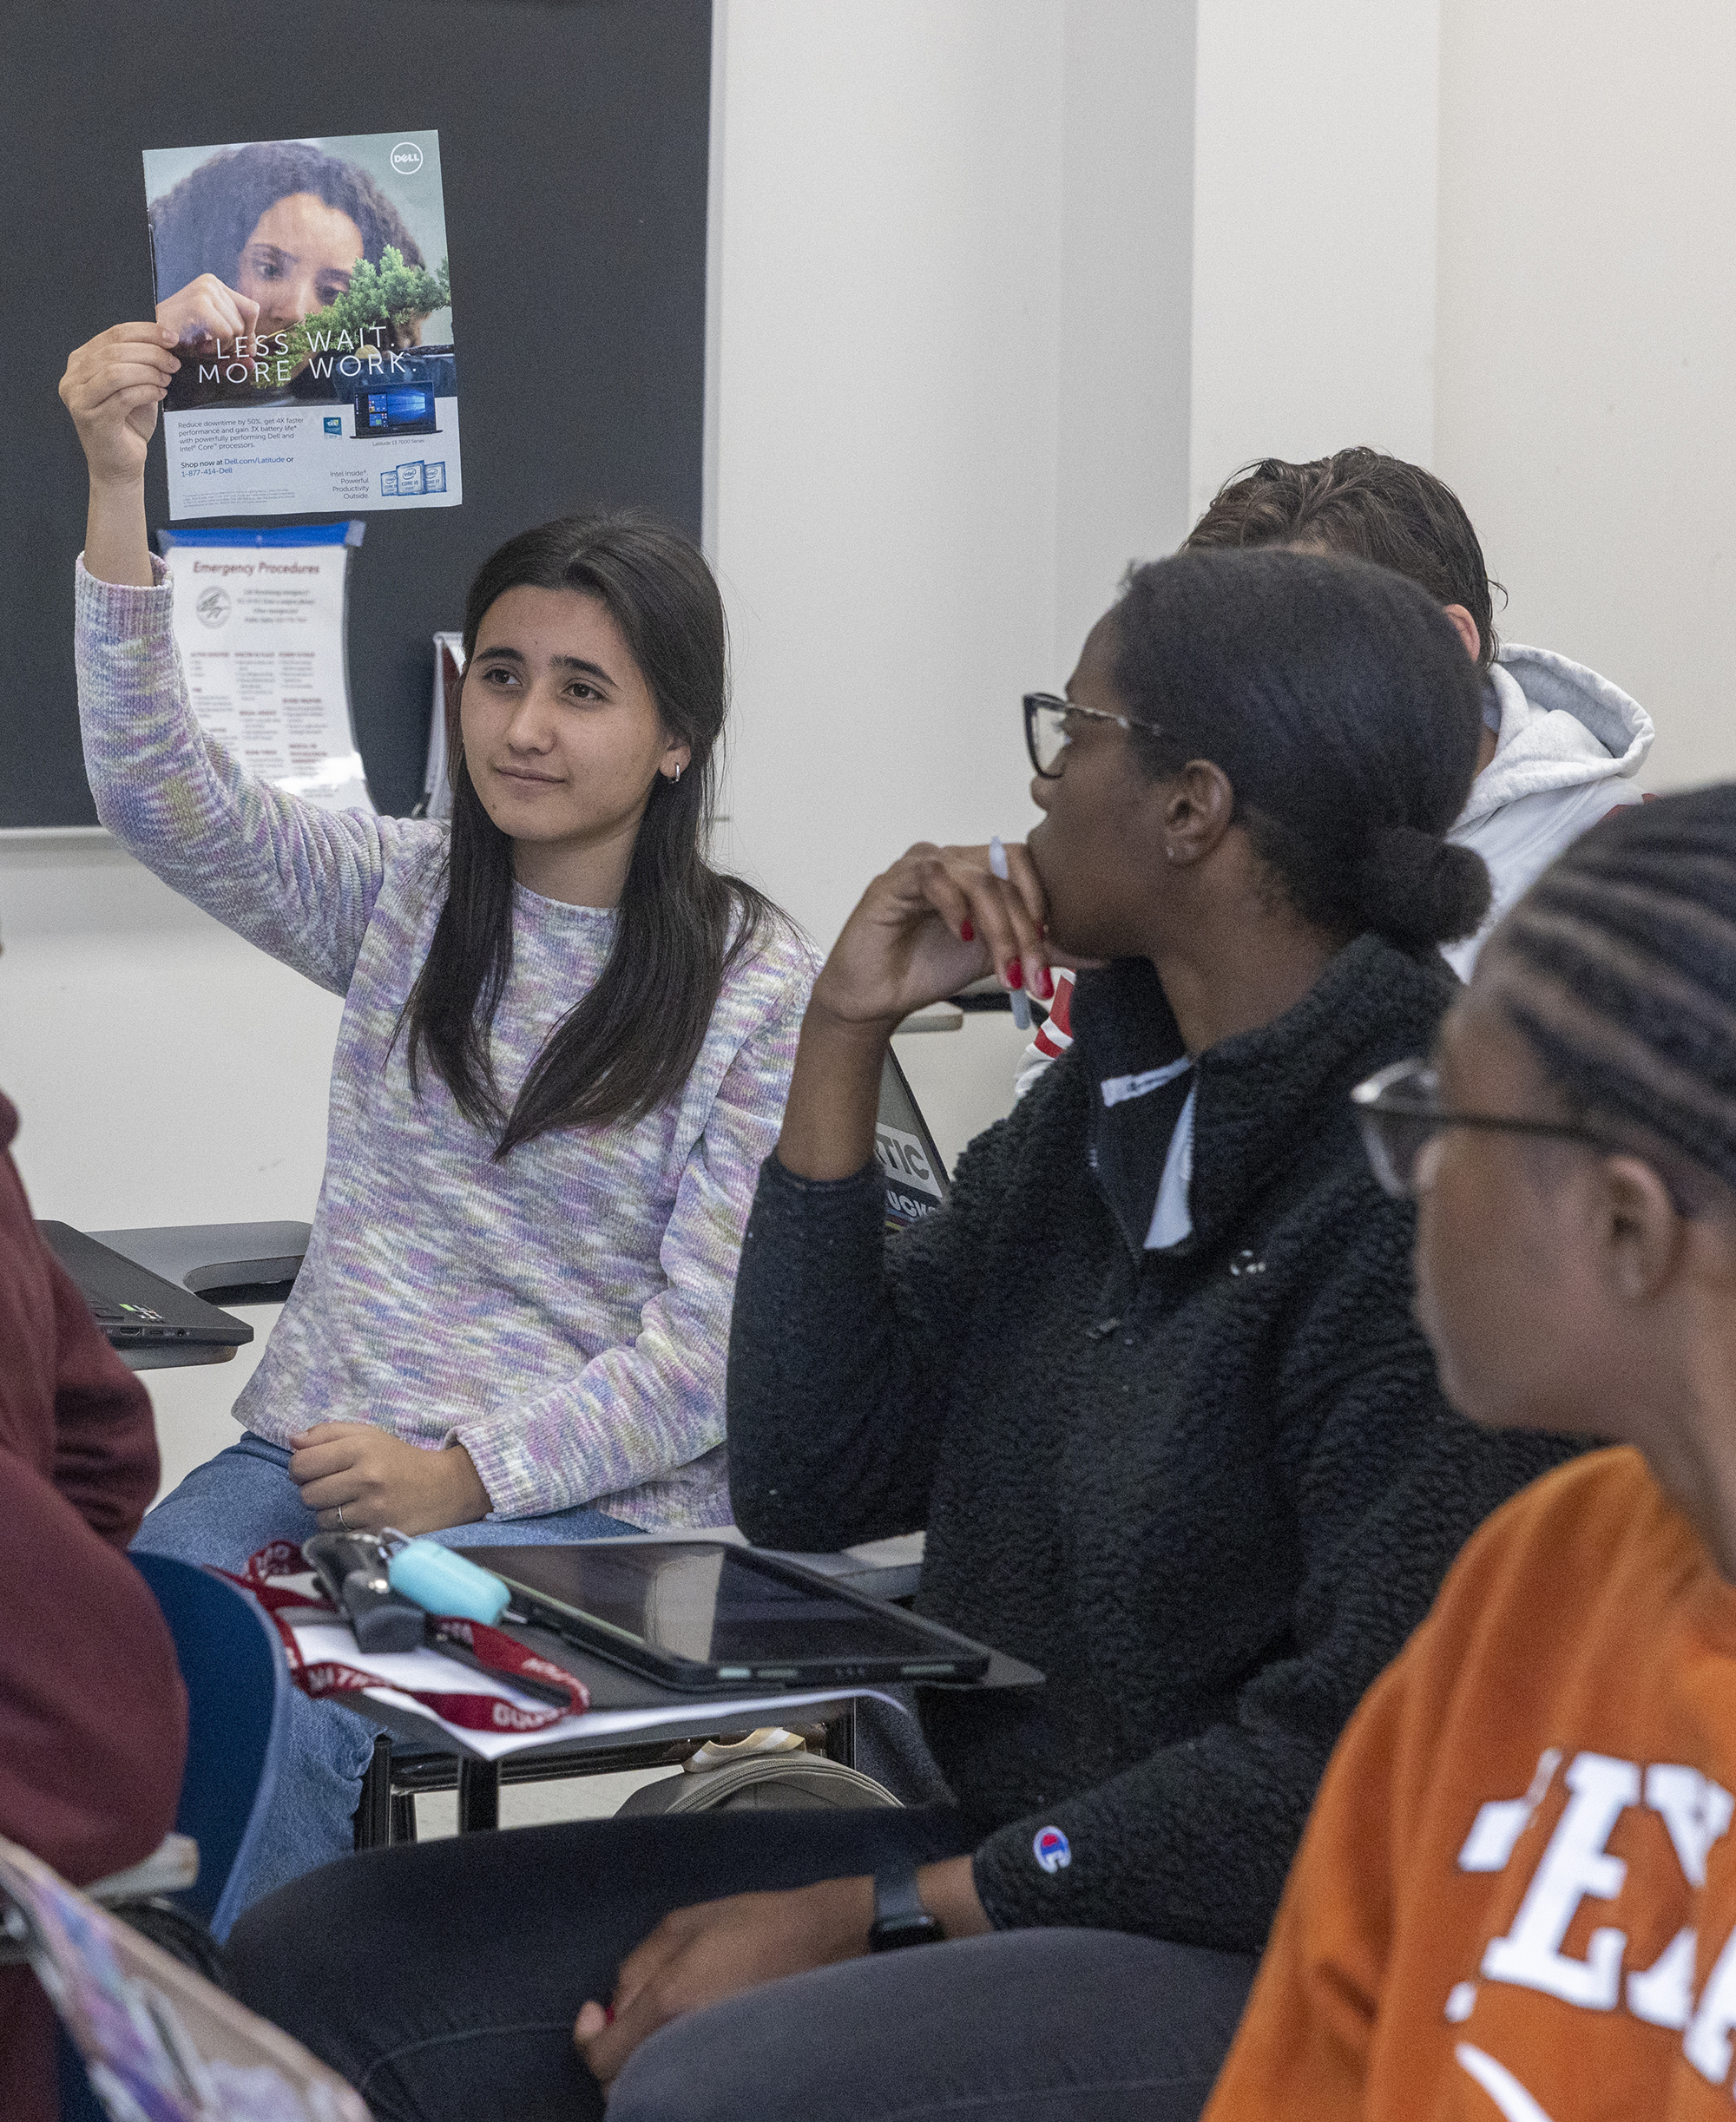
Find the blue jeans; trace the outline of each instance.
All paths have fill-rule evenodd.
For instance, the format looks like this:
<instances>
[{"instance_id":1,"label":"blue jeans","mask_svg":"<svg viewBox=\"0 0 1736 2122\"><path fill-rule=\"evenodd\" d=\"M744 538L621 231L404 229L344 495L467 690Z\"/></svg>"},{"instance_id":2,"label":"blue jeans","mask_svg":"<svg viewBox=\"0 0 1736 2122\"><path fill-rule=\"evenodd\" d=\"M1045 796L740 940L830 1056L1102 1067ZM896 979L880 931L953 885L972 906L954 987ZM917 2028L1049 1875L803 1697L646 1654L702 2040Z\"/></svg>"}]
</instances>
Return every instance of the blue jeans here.
<instances>
[{"instance_id":1,"label":"blue jeans","mask_svg":"<svg viewBox=\"0 0 1736 2122\"><path fill-rule=\"evenodd\" d=\"M276 1798L251 1862L239 1908L353 1849L352 1818L378 1726L331 1698L315 1699L293 1687L278 1770ZM290 1452L246 1431L239 1442L195 1469L147 1515L133 1543L134 1549L239 1572L252 1554L276 1538L304 1541L319 1528L287 1470ZM445 1545L461 1546L553 1543L629 1534L641 1529L585 1505L521 1520L490 1520L444 1529L431 1536Z\"/></svg>"}]
</instances>

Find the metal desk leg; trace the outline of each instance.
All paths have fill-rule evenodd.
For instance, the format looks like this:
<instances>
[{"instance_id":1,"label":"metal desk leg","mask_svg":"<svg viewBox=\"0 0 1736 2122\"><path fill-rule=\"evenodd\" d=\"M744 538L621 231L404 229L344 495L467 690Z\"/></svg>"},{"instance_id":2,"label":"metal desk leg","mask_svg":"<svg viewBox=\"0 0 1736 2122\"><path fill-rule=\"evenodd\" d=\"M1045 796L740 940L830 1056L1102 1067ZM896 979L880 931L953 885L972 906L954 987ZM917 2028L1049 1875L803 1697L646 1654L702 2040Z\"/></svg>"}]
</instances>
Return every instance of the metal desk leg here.
<instances>
[{"instance_id":1,"label":"metal desk leg","mask_svg":"<svg viewBox=\"0 0 1736 2122\"><path fill-rule=\"evenodd\" d=\"M461 1757L458 1766L457 1798L457 1830L460 1834L496 1830L499 1823L499 1771L497 1764Z\"/></svg>"},{"instance_id":2,"label":"metal desk leg","mask_svg":"<svg viewBox=\"0 0 1736 2122\"><path fill-rule=\"evenodd\" d=\"M418 1836L415 1793L393 1790L391 1797L391 1840L394 1845L417 1843Z\"/></svg>"},{"instance_id":3,"label":"metal desk leg","mask_svg":"<svg viewBox=\"0 0 1736 2122\"><path fill-rule=\"evenodd\" d=\"M371 1761L364 1777L360 1797L353 1817L353 1847L358 1850L386 1846L391 1843L392 1821L391 1790L391 1740L383 1733L375 1738Z\"/></svg>"},{"instance_id":4,"label":"metal desk leg","mask_svg":"<svg viewBox=\"0 0 1736 2122\"><path fill-rule=\"evenodd\" d=\"M825 1725L825 1757L846 1766L855 1766L856 1705L853 1699L845 1705L838 1713L829 1718Z\"/></svg>"}]
</instances>

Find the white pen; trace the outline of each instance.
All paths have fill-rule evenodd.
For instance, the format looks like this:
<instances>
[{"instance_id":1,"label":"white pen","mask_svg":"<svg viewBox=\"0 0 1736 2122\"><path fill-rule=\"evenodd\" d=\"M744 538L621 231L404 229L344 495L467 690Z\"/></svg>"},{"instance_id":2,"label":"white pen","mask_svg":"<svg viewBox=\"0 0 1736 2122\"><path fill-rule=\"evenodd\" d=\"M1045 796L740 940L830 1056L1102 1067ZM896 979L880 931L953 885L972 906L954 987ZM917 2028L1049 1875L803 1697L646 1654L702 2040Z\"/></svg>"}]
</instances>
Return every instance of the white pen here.
<instances>
[{"instance_id":1,"label":"white pen","mask_svg":"<svg viewBox=\"0 0 1736 2122\"><path fill-rule=\"evenodd\" d=\"M1003 881L1009 881L1009 873L1004 845L1000 836L996 834L991 837L990 846L990 865L992 875ZM1009 990L1012 1014L1016 1026L1022 1030L1029 1030L1032 1021L1029 1001L1022 988L1014 988Z\"/></svg>"}]
</instances>

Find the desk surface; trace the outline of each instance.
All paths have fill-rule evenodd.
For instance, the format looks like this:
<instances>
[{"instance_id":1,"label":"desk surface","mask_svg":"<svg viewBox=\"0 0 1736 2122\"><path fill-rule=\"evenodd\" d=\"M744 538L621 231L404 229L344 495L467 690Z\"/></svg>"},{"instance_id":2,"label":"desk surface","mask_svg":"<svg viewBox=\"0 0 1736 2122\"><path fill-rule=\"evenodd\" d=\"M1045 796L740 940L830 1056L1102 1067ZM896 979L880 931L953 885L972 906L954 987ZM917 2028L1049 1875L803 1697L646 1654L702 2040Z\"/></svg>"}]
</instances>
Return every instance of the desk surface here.
<instances>
[{"instance_id":1,"label":"desk surface","mask_svg":"<svg viewBox=\"0 0 1736 2122\"><path fill-rule=\"evenodd\" d=\"M235 1344L161 1343L148 1346L135 1343L117 1346L111 1342L110 1345L129 1370L138 1372L214 1364L233 1361L239 1351Z\"/></svg>"},{"instance_id":2,"label":"desk surface","mask_svg":"<svg viewBox=\"0 0 1736 2122\"><path fill-rule=\"evenodd\" d=\"M197 1296L236 1287L292 1284L306 1250L312 1227L304 1222L276 1222L157 1226L91 1232L91 1238Z\"/></svg>"},{"instance_id":3,"label":"desk surface","mask_svg":"<svg viewBox=\"0 0 1736 2122\"><path fill-rule=\"evenodd\" d=\"M531 1626L513 1626L507 1633L579 1678L588 1688L595 1711L667 1707L669 1718L624 1733L570 1734L501 1757L502 1765L580 1751L651 1744L694 1736L707 1729L735 1729L741 1719L730 1714L730 1705L745 1699L739 1692L710 1694L673 1689L579 1649L551 1633ZM363 1696L329 1698L407 1741L428 1749L475 1759L484 1758L444 1727L409 1710ZM1044 1675L1021 1661L991 1649L990 1667L980 1679L962 1683L923 1682L924 1685L946 1685L953 1692L1041 1685ZM802 1705L803 1721L824 1721L858 1698L885 1693L891 1684L838 1688L827 1693L816 1690L790 1691L820 1697ZM777 1689L756 1688L752 1699L776 1705Z\"/></svg>"}]
</instances>

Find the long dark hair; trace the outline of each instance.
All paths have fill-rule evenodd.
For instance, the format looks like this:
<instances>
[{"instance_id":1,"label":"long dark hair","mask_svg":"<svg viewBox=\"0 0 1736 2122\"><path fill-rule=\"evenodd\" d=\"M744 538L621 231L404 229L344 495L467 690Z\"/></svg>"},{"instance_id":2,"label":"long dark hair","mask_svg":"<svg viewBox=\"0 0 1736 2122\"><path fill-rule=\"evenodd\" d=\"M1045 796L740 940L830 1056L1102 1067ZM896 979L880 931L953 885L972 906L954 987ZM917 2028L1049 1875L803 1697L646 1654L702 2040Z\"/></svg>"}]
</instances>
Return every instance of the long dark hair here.
<instances>
[{"instance_id":1,"label":"long dark hair","mask_svg":"<svg viewBox=\"0 0 1736 2122\"><path fill-rule=\"evenodd\" d=\"M468 594L464 638L467 666L485 614L500 596L516 587L576 590L598 596L618 624L672 737L689 746L692 759L677 783L658 776L635 837L608 957L594 987L556 1027L530 1068L510 1114L505 1111L490 1068L490 1027L513 962L513 841L490 820L469 776L455 721L450 752L453 805L445 903L404 1011L411 1081L419 1095L418 1064L424 1054L473 1125L498 1131L495 1158L549 1130L635 1122L677 1094L699 1055L727 965L766 930L776 910L753 886L711 869L703 853L713 823L718 754L727 708L727 634L721 600L703 555L685 535L637 511L565 517L516 535L484 562Z\"/></svg>"},{"instance_id":2,"label":"long dark hair","mask_svg":"<svg viewBox=\"0 0 1736 2122\"><path fill-rule=\"evenodd\" d=\"M1255 851L1305 920L1348 937L1370 929L1421 949L1474 933L1489 902L1489 876L1479 856L1444 838L1471 788L1482 725L1479 677L1439 604L1410 581L1359 560L1272 549L1191 551L1131 570L1114 612L1116 686L1131 714L1164 733L1131 732L1133 752L1152 777L1175 772L1189 759L1210 759L1225 771Z\"/></svg>"}]
</instances>

